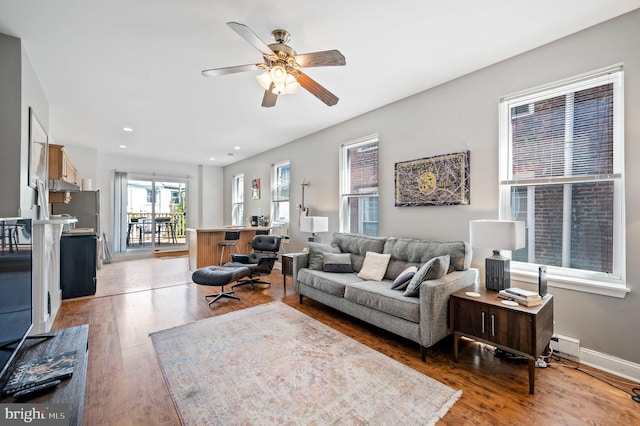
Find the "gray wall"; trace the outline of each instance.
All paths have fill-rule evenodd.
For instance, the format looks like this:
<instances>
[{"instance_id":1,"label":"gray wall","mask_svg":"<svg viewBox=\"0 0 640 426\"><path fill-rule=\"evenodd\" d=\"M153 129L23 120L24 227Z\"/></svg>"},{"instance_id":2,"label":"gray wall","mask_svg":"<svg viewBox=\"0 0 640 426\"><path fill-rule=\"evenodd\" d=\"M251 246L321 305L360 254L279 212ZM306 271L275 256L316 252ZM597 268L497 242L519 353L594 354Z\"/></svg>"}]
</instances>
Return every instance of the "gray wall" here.
<instances>
[{"instance_id":1,"label":"gray wall","mask_svg":"<svg viewBox=\"0 0 640 426\"><path fill-rule=\"evenodd\" d=\"M254 157L224 168L225 223L230 223L231 176L242 171L245 175L245 216L257 213L259 207L264 214L269 210L269 174L271 163L283 160L291 160L292 207L301 201L300 185L305 175L311 183L305 194L305 203L314 215L329 215L330 232L338 231L338 155L340 144L375 133L380 135L380 235L406 236L444 240L468 240L468 221L474 218L498 218L498 100L502 96L620 63L625 65L625 138L627 262L626 274L631 293L623 299L552 288L555 299L555 332L580 339L581 346L640 364L640 329L635 312L640 311L639 273L636 259L640 259L640 192L631 185L640 180L640 168L635 165L640 158L640 52L637 42L640 38L640 9L628 14L447 83ZM396 162L464 150L471 150L471 206L394 208L394 166ZM289 251L300 250L306 236L299 233L297 223L293 219L290 232L293 240ZM261 178L263 188L261 200L250 200L250 181ZM473 266L480 267L487 252L476 251ZM320 235L325 242L330 241L330 233Z\"/></svg>"},{"instance_id":2,"label":"gray wall","mask_svg":"<svg viewBox=\"0 0 640 426\"><path fill-rule=\"evenodd\" d=\"M0 34L0 100L0 146L1 151L0 162L0 182L20 182L20 160L22 150L20 121L21 113L21 51L19 39ZM16 216L20 207L20 185L11 185L1 189L2 201L0 205L0 217L9 217Z\"/></svg>"},{"instance_id":3,"label":"gray wall","mask_svg":"<svg viewBox=\"0 0 640 426\"><path fill-rule=\"evenodd\" d=\"M17 185L3 185L0 189L0 217L32 216L32 207L35 202L36 191L28 186L28 163L29 107L33 109L40 123L47 132L49 128L49 107L47 99L20 40L0 33L0 176L1 182L15 182Z\"/></svg>"}]
</instances>

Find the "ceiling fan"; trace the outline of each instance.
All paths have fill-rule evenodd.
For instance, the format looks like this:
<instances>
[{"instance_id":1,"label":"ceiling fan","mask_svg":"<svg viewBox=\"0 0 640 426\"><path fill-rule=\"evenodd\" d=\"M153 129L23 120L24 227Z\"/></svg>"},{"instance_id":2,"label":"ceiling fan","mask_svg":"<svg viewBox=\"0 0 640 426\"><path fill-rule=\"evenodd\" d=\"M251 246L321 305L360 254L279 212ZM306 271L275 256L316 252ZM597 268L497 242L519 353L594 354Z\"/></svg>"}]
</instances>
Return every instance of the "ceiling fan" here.
<instances>
[{"instance_id":1,"label":"ceiling fan","mask_svg":"<svg viewBox=\"0 0 640 426\"><path fill-rule=\"evenodd\" d=\"M209 77L254 70L264 70L264 72L256 77L265 90L262 103L263 107L275 107L278 95L291 94L296 93L301 86L329 106L337 104L339 98L300 70L300 68L326 66L342 66L346 64L344 56L337 50L332 50L302 54L298 54L287 44L290 40L290 34L282 29L273 30L272 35L276 42L268 45L257 36L248 26L235 22L227 22L229 27L262 53L264 63L242 65L236 66L203 70L202 74Z\"/></svg>"}]
</instances>

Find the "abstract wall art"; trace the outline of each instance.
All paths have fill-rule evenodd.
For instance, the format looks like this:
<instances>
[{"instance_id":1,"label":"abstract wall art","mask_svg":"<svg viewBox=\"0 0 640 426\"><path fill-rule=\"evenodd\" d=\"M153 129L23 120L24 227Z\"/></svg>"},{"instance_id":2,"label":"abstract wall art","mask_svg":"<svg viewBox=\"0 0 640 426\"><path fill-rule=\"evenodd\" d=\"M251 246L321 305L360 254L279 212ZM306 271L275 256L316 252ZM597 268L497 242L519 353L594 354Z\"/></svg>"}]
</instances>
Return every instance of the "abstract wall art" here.
<instances>
[{"instance_id":1,"label":"abstract wall art","mask_svg":"<svg viewBox=\"0 0 640 426\"><path fill-rule=\"evenodd\" d=\"M469 151L453 153L395 163L395 206L426 206L449 205L470 205L470 198Z\"/></svg>"}]
</instances>

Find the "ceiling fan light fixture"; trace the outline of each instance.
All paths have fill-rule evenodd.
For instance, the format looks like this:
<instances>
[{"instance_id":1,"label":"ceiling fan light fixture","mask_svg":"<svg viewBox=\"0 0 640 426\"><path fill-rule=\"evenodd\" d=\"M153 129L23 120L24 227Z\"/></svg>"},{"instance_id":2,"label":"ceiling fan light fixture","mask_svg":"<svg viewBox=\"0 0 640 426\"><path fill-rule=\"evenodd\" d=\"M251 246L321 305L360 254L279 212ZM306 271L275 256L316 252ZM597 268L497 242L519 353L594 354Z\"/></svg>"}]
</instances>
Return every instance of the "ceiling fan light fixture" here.
<instances>
[{"instance_id":1,"label":"ceiling fan light fixture","mask_svg":"<svg viewBox=\"0 0 640 426\"><path fill-rule=\"evenodd\" d=\"M288 74L286 84L286 94L295 94L300 90L301 86L297 81L296 79L292 74Z\"/></svg>"},{"instance_id":2,"label":"ceiling fan light fixture","mask_svg":"<svg viewBox=\"0 0 640 426\"><path fill-rule=\"evenodd\" d=\"M274 86L271 92L276 95L283 95L287 94L286 87L286 85L284 84L274 84Z\"/></svg>"},{"instance_id":3,"label":"ceiling fan light fixture","mask_svg":"<svg viewBox=\"0 0 640 426\"><path fill-rule=\"evenodd\" d=\"M270 75L268 71L265 72L257 76L256 77L259 83L264 89L265 90L269 90L272 81Z\"/></svg>"},{"instance_id":4,"label":"ceiling fan light fixture","mask_svg":"<svg viewBox=\"0 0 640 426\"><path fill-rule=\"evenodd\" d=\"M283 66L279 65L275 65L277 66L273 66L269 72L272 81L277 85L283 85L286 83L288 74L286 70Z\"/></svg>"}]
</instances>

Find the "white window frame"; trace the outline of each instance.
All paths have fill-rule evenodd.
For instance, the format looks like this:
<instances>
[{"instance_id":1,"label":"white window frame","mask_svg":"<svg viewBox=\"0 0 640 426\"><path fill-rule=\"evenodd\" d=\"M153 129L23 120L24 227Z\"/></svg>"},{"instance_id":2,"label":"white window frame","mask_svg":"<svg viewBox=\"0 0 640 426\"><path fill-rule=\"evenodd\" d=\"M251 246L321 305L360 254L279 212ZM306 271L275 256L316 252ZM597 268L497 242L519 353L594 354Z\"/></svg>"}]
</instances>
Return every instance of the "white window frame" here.
<instances>
[{"instance_id":1,"label":"white window frame","mask_svg":"<svg viewBox=\"0 0 640 426\"><path fill-rule=\"evenodd\" d=\"M614 121L613 126L614 158L622 159L624 144L624 127L623 70L621 64L609 68L504 97L500 100L499 171L500 219L511 219L511 186L531 185L533 181L513 176L511 160L511 108L517 106L606 84L613 83L614 97ZM624 161L613 161L617 166L612 175L606 177L614 182L613 268L613 273L607 273L574 269L566 267L558 267L548 266L548 286L622 298L630 291L626 284L624 190ZM537 284L539 264L511 261L511 278L515 280ZM574 178L564 176L556 178L545 178L543 183L573 183Z\"/></svg>"},{"instance_id":2,"label":"white window frame","mask_svg":"<svg viewBox=\"0 0 640 426\"><path fill-rule=\"evenodd\" d=\"M244 174L242 173L233 176L232 181L232 198L231 221L232 226L244 226L244 205L243 201L244 197Z\"/></svg>"},{"instance_id":3,"label":"white window frame","mask_svg":"<svg viewBox=\"0 0 640 426\"><path fill-rule=\"evenodd\" d=\"M355 198L370 197L374 197L378 203L378 217L377 226L379 231L380 220L379 215L379 195L378 191L379 185L379 173L378 176L378 184L374 190L355 193L350 193L350 171L348 161L348 154L349 150L374 143L377 143L378 153L378 159L380 155L379 139L378 134L367 136L341 145L339 159L339 174L340 178L339 185L340 202L339 221L339 228L340 232L346 232L361 233L365 216L362 211L358 219L358 223L361 229L355 230L350 229L350 222L349 201Z\"/></svg>"},{"instance_id":4,"label":"white window frame","mask_svg":"<svg viewBox=\"0 0 640 426\"><path fill-rule=\"evenodd\" d=\"M279 178L281 169L288 168L290 177L290 161L283 161L272 165L271 182L271 208L270 215L272 223L288 224L290 219L290 198L276 200L276 194L280 194L284 185ZM287 203L287 217L281 216L278 214L283 210L281 207L281 203ZM290 181L286 185L289 190L290 195Z\"/></svg>"}]
</instances>

